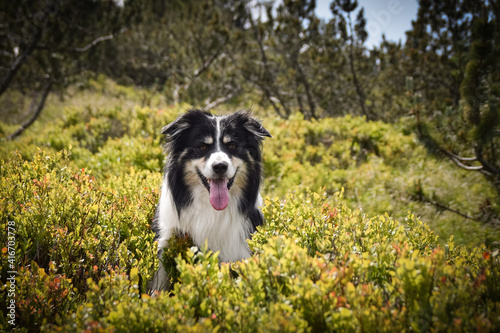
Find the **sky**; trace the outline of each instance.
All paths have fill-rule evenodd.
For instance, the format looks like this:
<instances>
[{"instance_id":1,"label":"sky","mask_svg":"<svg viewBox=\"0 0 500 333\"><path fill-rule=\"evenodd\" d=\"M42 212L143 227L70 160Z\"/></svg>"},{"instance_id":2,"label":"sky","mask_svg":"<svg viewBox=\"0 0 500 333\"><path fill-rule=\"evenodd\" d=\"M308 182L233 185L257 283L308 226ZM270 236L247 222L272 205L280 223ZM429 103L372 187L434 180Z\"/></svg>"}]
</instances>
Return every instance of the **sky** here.
<instances>
[{"instance_id":1,"label":"sky","mask_svg":"<svg viewBox=\"0 0 500 333\"><path fill-rule=\"evenodd\" d=\"M366 29L368 33L368 38L364 45L370 49L382 41L382 34L385 34L387 40L396 42L400 40L404 43L406 39L405 31L411 30L411 21L416 19L418 7L418 0L358 0L358 7L364 7L364 15L367 21ZM333 0L317 0L316 13L319 17L327 19L331 18L330 4Z\"/></svg>"}]
</instances>

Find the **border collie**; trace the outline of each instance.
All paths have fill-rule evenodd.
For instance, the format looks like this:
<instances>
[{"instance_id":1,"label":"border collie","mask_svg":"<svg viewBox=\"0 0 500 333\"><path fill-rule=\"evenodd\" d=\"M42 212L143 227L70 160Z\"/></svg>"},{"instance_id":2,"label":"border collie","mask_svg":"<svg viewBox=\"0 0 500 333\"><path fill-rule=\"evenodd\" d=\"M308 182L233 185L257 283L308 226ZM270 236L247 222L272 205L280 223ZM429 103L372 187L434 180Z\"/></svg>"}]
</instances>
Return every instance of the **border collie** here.
<instances>
[{"instance_id":1,"label":"border collie","mask_svg":"<svg viewBox=\"0 0 500 333\"><path fill-rule=\"evenodd\" d=\"M175 234L188 234L199 248L207 244L209 250L215 252L219 251L219 260L223 262L237 261L249 257L251 252L246 241L263 221L263 216L259 208L262 204L262 199L259 193L261 178L261 143L264 137L271 137L270 133L246 111L240 111L227 116L216 116L193 109L180 116L173 122L163 128L161 133L166 135L166 148L168 155L159 203L153 225L158 243L158 255L160 259L160 268L155 277L151 287L152 291L165 289L167 276L161 261L164 247L166 247L170 237Z\"/></svg>"}]
</instances>

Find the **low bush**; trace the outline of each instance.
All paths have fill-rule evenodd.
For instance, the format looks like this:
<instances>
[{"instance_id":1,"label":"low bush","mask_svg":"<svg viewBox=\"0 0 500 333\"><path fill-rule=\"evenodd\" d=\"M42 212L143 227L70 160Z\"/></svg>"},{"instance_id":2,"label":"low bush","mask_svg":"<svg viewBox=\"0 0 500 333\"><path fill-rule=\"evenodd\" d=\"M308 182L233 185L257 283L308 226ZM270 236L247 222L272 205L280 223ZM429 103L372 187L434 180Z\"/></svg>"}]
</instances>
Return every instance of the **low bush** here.
<instances>
[{"instance_id":1,"label":"low bush","mask_svg":"<svg viewBox=\"0 0 500 333\"><path fill-rule=\"evenodd\" d=\"M319 190L323 188L330 195L344 188L344 199L350 208L362 210L370 216L385 214L404 220L409 210L416 213L429 224L439 237L438 241L443 245L450 236L454 234L456 242L465 245L490 244L498 241L500 233L496 222L500 214L499 197L495 190L480 174L458 169L450 162L427 152L414 135L410 135L405 119L395 125L367 121L358 117L326 118L319 121L305 121L301 115L296 115L287 120L271 119L265 124L274 137L264 142L264 193L274 196L282 197L291 192L299 193L309 189ZM473 219L466 219L442 207L446 207L473 217ZM422 194L441 205L433 205L428 201L422 200Z\"/></svg>"},{"instance_id":2,"label":"low bush","mask_svg":"<svg viewBox=\"0 0 500 333\"><path fill-rule=\"evenodd\" d=\"M0 151L0 227L8 232L0 233L1 255L0 331L11 328L7 315L12 285L8 280L14 268L17 272L15 283L16 327L21 331L182 331L495 331L500 329L500 265L498 229L478 221L467 220L416 199L422 193L471 215L488 200L488 216L498 215L498 197L489 185L477 175L458 171L429 154L408 131L404 119L398 124L392 125L351 117L306 121L297 114L286 120L265 117L264 126L274 135L264 146L264 212L266 221L249 242L254 255L246 260L232 264L219 264L216 254L190 247L188 239L177 242L176 251L167 251L171 281L171 291L148 296L148 284L158 268L157 247L150 227L158 199L164 161L159 130L187 108L183 105L158 109L106 105L97 108L90 105L66 108L61 117L52 116L50 126L40 120L17 141L3 142ZM127 97L133 91L114 88L117 97ZM11 125L0 124L0 133L5 134Z\"/></svg>"},{"instance_id":3,"label":"low bush","mask_svg":"<svg viewBox=\"0 0 500 333\"><path fill-rule=\"evenodd\" d=\"M111 178L109 182L114 184L113 188L100 185L88 170L68 166L69 154L65 151L49 155L40 149L31 162L23 160L20 154L14 152L9 159L0 161L0 219L3 230L8 230L8 225L13 227L16 259L15 266L19 267L18 300L31 299L31 295L43 295L52 289L50 285L56 278L71 285L66 294L80 301L88 288L88 279L100 280L107 271L118 269L125 272L139 268L143 277L141 287L145 291L147 281L152 277L151 273L157 263L153 235L149 230L158 196L159 174L146 172L136 174L132 172L125 178ZM37 305L29 310L38 313L28 317L23 313L21 322L31 329L42 323L34 318L54 319L58 307L51 302L44 302L29 301ZM10 266L8 252L3 250L1 276L4 283ZM7 244L8 233L1 233L1 244ZM49 277L44 279L44 269ZM44 280L48 285L40 287Z\"/></svg>"},{"instance_id":4,"label":"low bush","mask_svg":"<svg viewBox=\"0 0 500 333\"><path fill-rule=\"evenodd\" d=\"M158 196L159 175L144 171L125 179L111 181L114 187L103 187L90 171L67 167L68 153L47 154L40 150L32 161L26 161L17 153L1 164L2 229L12 220L16 227L16 257L19 274L17 278L17 323L28 331L40 329L51 331L124 331L169 329L175 331L365 331L494 330L500 328L500 258L498 250L481 246L471 250L455 245L451 239L442 247L428 226L409 213L403 224L385 215L370 218L347 207L340 192L331 197L326 193L307 192L286 195L284 199L266 197L264 212L267 223L259 229L250 242L254 254L251 258L231 265L218 263L217 254L186 247L184 256L172 254L178 276L170 293L162 293L152 298L147 295L147 285L157 268L156 249L149 226ZM2 278L9 269L8 255L2 254ZM2 292L2 313L6 313L7 294ZM3 314L1 327L9 327Z\"/></svg>"}]
</instances>

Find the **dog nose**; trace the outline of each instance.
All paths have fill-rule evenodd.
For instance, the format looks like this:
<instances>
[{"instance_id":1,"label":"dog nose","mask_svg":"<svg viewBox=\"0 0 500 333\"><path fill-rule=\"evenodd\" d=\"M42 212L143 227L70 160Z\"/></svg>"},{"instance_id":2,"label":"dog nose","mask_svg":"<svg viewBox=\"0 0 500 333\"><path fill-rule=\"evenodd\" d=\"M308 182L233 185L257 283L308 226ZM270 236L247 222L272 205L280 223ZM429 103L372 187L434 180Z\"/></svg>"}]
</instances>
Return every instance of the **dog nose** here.
<instances>
[{"instance_id":1,"label":"dog nose","mask_svg":"<svg viewBox=\"0 0 500 333\"><path fill-rule=\"evenodd\" d=\"M219 162L214 164L213 164L212 168L215 173L219 175L223 175L228 169L228 163L226 162Z\"/></svg>"}]
</instances>

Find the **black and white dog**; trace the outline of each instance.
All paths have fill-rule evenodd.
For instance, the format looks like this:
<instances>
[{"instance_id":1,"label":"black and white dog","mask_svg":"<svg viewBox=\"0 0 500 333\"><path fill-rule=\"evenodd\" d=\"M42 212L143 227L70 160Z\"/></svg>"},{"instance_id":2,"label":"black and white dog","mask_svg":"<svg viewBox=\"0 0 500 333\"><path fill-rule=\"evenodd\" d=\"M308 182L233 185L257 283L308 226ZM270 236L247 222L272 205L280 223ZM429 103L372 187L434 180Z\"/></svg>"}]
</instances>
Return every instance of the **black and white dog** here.
<instances>
[{"instance_id":1,"label":"black and white dog","mask_svg":"<svg viewBox=\"0 0 500 333\"><path fill-rule=\"evenodd\" d=\"M195 109L190 110L162 129L162 134L166 134L168 156L161 193L153 228L156 232L160 260L170 237L176 233L189 235L195 244L200 248L207 244L209 250L215 252L219 251L219 259L223 262L237 261L249 257L251 252L246 241L263 221L263 217L259 208L262 204L262 199L259 193L262 169L261 162L261 143L264 137L271 137L270 133L246 111L240 111L227 116L215 116ZM160 261L160 268L152 284L152 290L161 290L165 288L166 273Z\"/></svg>"}]
</instances>

